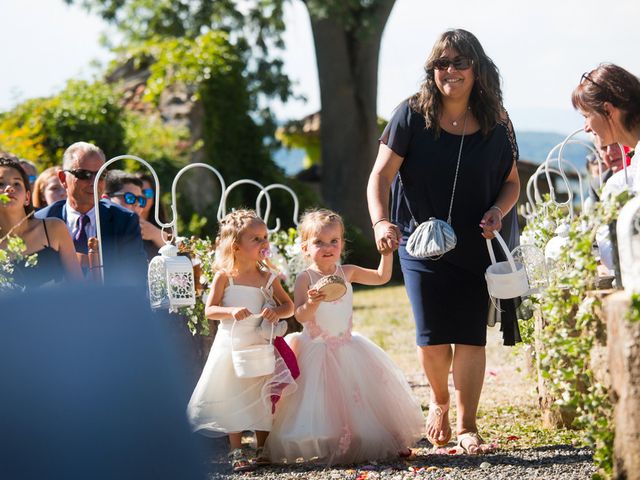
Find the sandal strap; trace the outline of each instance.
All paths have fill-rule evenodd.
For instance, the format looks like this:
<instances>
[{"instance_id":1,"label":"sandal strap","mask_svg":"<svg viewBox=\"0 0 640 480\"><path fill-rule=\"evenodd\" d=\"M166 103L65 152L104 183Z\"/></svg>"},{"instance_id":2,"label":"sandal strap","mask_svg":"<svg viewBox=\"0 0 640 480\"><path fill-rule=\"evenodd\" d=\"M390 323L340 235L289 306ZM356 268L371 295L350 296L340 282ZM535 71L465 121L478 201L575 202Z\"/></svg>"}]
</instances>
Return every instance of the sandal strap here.
<instances>
[{"instance_id":1,"label":"sandal strap","mask_svg":"<svg viewBox=\"0 0 640 480\"><path fill-rule=\"evenodd\" d=\"M448 402L444 404L438 404L432 401L429 405L429 412L433 411L437 416L439 416L443 415L448 412L449 408L449 404Z\"/></svg>"},{"instance_id":2,"label":"sandal strap","mask_svg":"<svg viewBox=\"0 0 640 480\"><path fill-rule=\"evenodd\" d=\"M480 447L485 443L481 436L476 432L467 432L457 435L457 443L459 447L463 449L465 453L472 454L470 448L475 445L476 449L476 452L480 451Z\"/></svg>"}]
</instances>

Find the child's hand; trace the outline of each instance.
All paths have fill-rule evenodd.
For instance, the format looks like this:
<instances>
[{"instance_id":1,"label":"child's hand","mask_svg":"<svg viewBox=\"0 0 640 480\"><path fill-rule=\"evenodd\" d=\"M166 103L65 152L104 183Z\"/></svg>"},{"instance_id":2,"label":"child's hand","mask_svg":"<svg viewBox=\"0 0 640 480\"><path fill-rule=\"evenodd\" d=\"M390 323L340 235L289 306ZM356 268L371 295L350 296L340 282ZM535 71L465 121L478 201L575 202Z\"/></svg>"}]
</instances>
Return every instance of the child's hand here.
<instances>
[{"instance_id":1,"label":"child's hand","mask_svg":"<svg viewBox=\"0 0 640 480\"><path fill-rule=\"evenodd\" d=\"M279 316L270 308L264 308L261 313L261 316L265 319L272 323L275 323L279 321Z\"/></svg>"},{"instance_id":2,"label":"child's hand","mask_svg":"<svg viewBox=\"0 0 640 480\"><path fill-rule=\"evenodd\" d=\"M251 311L244 307L238 307L232 309L231 314L232 318L238 321L239 321L243 320L252 315L253 315Z\"/></svg>"},{"instance_id":3,"label":"child's hand","mask_svg":"<svg viewBox=\"0 0 640 480\"><path fill-rule=\"evenodd\" d=\"M311 289L307 291L308 302L315 305L323 301L325 297L325 293L321 293L317 290L315 289Z\"/></svg>"}]
</instances>

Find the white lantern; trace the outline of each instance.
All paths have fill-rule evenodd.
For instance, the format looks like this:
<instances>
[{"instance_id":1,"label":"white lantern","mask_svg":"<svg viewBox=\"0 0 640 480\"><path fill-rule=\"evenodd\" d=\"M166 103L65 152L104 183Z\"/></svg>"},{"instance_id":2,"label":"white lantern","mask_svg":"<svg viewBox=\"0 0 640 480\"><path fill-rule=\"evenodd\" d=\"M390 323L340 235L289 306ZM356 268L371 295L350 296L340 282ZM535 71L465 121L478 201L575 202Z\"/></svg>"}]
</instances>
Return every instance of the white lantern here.
<instances>
[{"instance_id":1,"label":"white lantern","mask_svg":"<svg viewBox=\"0 0 640 480\"><path fill-rule=\"evenodd\" d=\"M169 244L158 249L160 254L152 259L149 265L148 272L149 298L152 308L168 308L172 310L184 306L193 306L195 302L195 294L193 268L190 259L184 256L178 256L178 248Z\"/></svg>"},{"instance_id":2,"label":"white lantern","mask_svg":"<svg viewBox=\"0 0 640 480\"><path fill-rule=\"evenodd\" d=\"M570 227L567 223L562 223L556 228L555 233L557 235L550 239L545 248L544 254L548 264L553 266L559 258L563 247L568 243Z\"/></svg>"}]
</instances>

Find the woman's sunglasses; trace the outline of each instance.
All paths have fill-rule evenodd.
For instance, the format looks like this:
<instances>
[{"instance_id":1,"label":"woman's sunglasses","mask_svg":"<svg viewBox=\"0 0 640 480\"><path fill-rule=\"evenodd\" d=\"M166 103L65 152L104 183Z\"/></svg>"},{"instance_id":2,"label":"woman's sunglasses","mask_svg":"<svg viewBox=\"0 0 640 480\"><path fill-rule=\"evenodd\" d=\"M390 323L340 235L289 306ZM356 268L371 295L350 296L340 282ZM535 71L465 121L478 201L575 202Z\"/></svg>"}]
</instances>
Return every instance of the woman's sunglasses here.
<instances>
[{"instance_id":1,"label":"woman's sunglasses","mask_svg":"<svg viewBox=\"0 0 640 480\"><path fill-rule=\"evenodd\" d=\"M147 203L147 198L144 196L137 196L130 192L119 192L108 195L111 197L122 197L127 205L134 205L137 200L139 207L144 208Z\"/></svg>"},{"instance_id":2,"label":"woman's sunglasses","mask_svg":"<svg viewBox=\"0 0 640 480\"><path fill-rule=\"evenodd\" d=\"M464 56L459 56L452 60L448 58L441 58L435 59L432 63L432 67L437 70L445 70L452 66L457 70L465 70L469 68L473 65L473 61L471 58Z\"/></svg>"},{"instance_id":3,"label":"woman's sunglasses","mask_svg":"<svg viewBox=\"0 0 640 480\"><path fill-rule=\"evenodd\" d=\"M154 190L151 188L145 188L141 190L143 194L147 199L152 199L154 196Z\"/></svg>"}]
</instances>

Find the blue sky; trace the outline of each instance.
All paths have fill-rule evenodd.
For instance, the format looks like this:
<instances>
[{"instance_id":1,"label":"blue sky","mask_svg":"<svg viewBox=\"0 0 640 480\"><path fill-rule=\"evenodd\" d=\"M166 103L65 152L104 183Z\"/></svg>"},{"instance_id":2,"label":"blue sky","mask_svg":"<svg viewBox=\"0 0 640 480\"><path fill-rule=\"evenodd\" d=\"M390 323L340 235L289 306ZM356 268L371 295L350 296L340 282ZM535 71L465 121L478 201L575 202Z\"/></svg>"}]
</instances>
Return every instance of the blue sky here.
<instances>
[{"instance_id":1,"label":"blue sky","mask_svg":"<svg viewBox=\"0 0 640 480\"><path fill-rule=\"evenodd\" d=\"M636 27L640 16L640 4L636 0L578 1L459 0L455 1L397 0L384 32L380 57L378 109L380 115L388 118L394 106L417 89L422 77L422 65L438 35L448 28L465 28L475 33L502 73L505 104L517 129L568 133L581 126L581 117L571 110L570 95L582 73L606 61L617 63L636 74L640 75L640 28ZM4 71L0 77L0 110L11 108L18 100L52 94L59 90L69 78L89 78L95 71L91 61L106 62L111 56L99 44L99 35L107 29L104 24L78 7L69 7L61 0L0 0L0 16L3 26L3 46L0 50L0 61ZM307 96L308 103L292 102L286 105L274 104L273 108L281 119L296 118L318 110L320 106L313 43L306 11L300 0L292 0L287 8L286 50L283 54L289 75L297 84L297 92Z\"/></svg>"}]
</instances>

